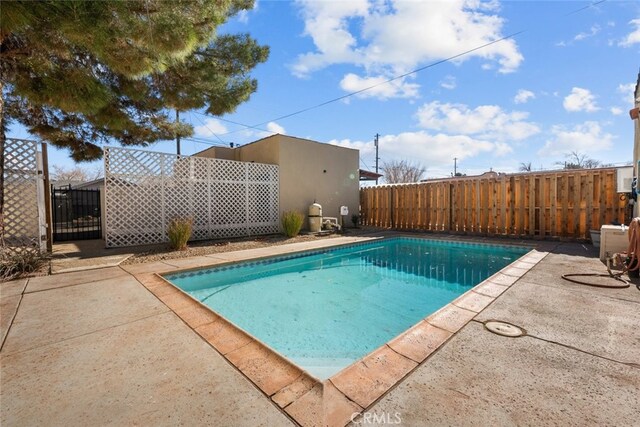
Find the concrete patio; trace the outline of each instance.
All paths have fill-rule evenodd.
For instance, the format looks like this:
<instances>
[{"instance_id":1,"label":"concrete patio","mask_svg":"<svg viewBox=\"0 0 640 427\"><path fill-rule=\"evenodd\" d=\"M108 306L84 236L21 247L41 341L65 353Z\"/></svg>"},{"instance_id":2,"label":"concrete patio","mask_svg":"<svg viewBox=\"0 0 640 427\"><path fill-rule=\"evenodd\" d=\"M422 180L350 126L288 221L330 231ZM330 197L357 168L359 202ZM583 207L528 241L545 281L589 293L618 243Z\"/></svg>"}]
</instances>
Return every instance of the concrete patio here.
<instances>
[{"instance_id":1,"label":"concrete patio","mask_svg":"<svg viewBox=\"0 0 640 427\"><path fill-rule=\"evenodd\" d=\"M149 425L293 425L292 419L133 276L156 270L159 265L145 264L74 272L8 282L0 285L1 321L0 379L1 425ZM537 425L541 424L584 425L634 425L640 412L640 290L635 285L626 289L602 289L570 284L559 277L570 272L605 272L592 246L567 243L543 243L538 248L550 253L385 395L371 404L353 423L366 425L401 420L402 425ZM339 242L313 242L160 263L165 270L301 250ZM527 330L526 337L506 338L487 331L481 322L492 319L507 321Z\"/></svg>"}]
</instances>

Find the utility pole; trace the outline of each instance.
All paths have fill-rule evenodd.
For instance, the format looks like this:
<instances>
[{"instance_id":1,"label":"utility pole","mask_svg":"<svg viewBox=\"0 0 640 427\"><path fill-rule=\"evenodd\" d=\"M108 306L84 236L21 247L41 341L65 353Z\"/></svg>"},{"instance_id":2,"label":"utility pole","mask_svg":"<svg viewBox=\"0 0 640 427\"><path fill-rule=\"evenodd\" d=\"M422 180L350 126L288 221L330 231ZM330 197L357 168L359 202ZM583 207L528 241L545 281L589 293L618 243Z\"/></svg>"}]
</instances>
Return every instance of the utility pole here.
<instances>
[{"instance_id":1,"label":"utility pole","mask_svg":"<svg viewBox=\"0 0 640 427\"><path fill-rule=\"evenodd\" d=\"M454 157L454 177L457 176L457 157Z\"/></svg>"},{"instance_id":2,"label":"utility pole","mask_svg":"<svg viewBox=\"0 0 640 427\"><path fill-rule=\"evenodd\" d=\"M376 174L378 174L379 166L378 164L379 160L379 135L380 134L376 133L375 138L375 147L376 151L375 158L376 171L375 169ZM376 178L376 186L378 183L378 178Z\"/></svg>"},{"instance_id":3,"label":"utility pole","mask_svg":"<svg viewBox=\"0 0 640 427\"><path fill-rule=\"evenodd\" d=\"M180 132L179 129L176 133L177 154L178 155L182 154L181 153L180 144ZM180 121L179 110L176 109L176 122L179 126Z\"/></svg>"}]
</instances>

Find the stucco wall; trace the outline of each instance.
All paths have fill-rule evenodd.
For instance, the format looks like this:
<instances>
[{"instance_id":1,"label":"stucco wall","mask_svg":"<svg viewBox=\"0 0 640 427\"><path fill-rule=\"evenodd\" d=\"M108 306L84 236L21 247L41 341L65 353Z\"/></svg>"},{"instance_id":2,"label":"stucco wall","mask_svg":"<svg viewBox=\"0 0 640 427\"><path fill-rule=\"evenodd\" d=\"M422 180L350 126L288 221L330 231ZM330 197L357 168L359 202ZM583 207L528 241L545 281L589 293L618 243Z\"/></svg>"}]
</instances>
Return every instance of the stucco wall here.
<instances>
[{"instance_id":1,"label":"stucco wall","mask_svg":"<svg viewBox=\"0 0 640 427\"><path fill-rule=\"evenodd\" d=\"M280 212L297 210L307 215L309 205L316 201L322 205L324 216L339 217L340 206L345 205L350 209L345 224L352 227L351 216L359 211L359 151L299 138L277 134L235 149L224 149L235 152L235 160L279 165ZM217 156L223 152L216 147L196 154L196 156L226 158ZM308 229L307 218L303 228Z\"/></svg>"},{"instance_id":2,"label":"stucco wall","mask_svg":"<svg viewBox=\"0 0 640 427\"><path fill-rule=\"evenodd\" d=\"M229 160L236 160L237 150L231 148L223 147L212 147L210 148L195 154L195 156L209 158L213 158Z\"/></svg>"},{"instance_id":3,"label":"stucco wall","mask_svg":"<svg viewBox=\"0 0 640 427\"><path fill-rule=\"evenodd\" d=\"M639 177L638 182L640 184L640 163L639 165L640 157L640 118L634 120L634 153L633 153L635 176ZM640 108L640 74L639 72L637 83L635 89L634 95L635 101L635 108ZM640 216L640 198L639 198L634 207L634 217Z\"/></svg>"},{"instance_id":4,"label":"stucco wall","mask_svg":"<svg viewBox=\"0 0 640 427\"><path fill-rule=\"evenodd\" d=\"M280 211L299 210L306 215L308 211L308 206L315 201L322 205L324 216L339 217L340 206L345 205L349 207L349 213L345 224L352 227L351 214L358 213L359 205L359 150L348 149L327 144L285 136L279 135L273 138L280 141ZM304 228L309 228L306 220Z\"/></svg>"},{"instance_id":5,"label":"stucco wall","mask_svg":"<svg viewBox=\"0 0 640 427\"><path fill-rule=\"evenodd\" d=\"M251 162L271 164L276 164L280 165L279 160L280 146L277 136L267 138L242 146L238 148L239 154L237 160L247 162ZM282 180L282 175L279 179Z\"/></svg>"}]
</instances>

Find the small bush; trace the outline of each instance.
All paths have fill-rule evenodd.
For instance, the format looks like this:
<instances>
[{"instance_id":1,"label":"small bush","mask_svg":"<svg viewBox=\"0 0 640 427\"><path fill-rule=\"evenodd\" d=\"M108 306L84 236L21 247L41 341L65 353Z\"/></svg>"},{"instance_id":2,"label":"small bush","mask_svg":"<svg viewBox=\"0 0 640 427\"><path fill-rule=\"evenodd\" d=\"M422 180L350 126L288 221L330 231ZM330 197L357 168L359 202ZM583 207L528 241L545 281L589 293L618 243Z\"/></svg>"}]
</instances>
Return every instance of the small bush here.
<instances>
[{"instance_id":1,"label":"small bush","mask_svg":"<svg viewBox=\"0 0 640 427\"><path fill-rule=\"evenodd\" d=\"M20 276L24 274L32 273L40 269L41 266L45 263L48 258L48 256L30 248L26 248L16 252L3 255L0 259L0 281L9 280Z\"/></svg>"},{"instance_id":2,"label":"small bush","mask_svg":"<svg viewBox=\"0 0 640 427\"><path fill-rule=\"evenodd\" d=\"M359 222L359 215L355 214L351 216L351 219L353 224L355 228L358 228Z\"/></svg>"},{"instance_id":3,"label":"small bush","mask_svg":"<svg viewBox=\"0 0 640 427\"><path fill-rule=\"evenodd\" d=\"M294 237L298 235L302 227L304 219L304 215L297 211L288 211L283 214L281 222L283 227L284 233L287 237Z\"/></svg>"},{"instance_id":4,"label":"small bush","mask_svg":"<svg viewBox=\"0 0 640 427\"><path fill-rule=\"evenodd\" d=\"M176 250L185 250L187 246L187 243L191 236L192 232L192 227L193 221L189 218L173 218L169 224L168 229L168 235L171 247Z\"/></svg>"}]
</instances>

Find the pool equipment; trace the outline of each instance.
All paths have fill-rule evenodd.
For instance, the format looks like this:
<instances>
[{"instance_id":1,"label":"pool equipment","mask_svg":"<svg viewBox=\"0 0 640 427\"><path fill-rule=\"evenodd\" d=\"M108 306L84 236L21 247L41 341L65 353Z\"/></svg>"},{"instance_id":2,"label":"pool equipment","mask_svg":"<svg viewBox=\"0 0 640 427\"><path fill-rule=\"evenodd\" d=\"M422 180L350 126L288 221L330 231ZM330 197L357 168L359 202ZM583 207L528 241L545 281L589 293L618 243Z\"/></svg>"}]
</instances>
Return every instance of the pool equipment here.
<instances>
[{"instance_id":1,"label":"pool equipment","mask_svg":"<svg viewBox=\"0 0 640 427\"><path fill-rule=\"evenodd\" d=\"M312 233L316 233L321 231L322 227L322 206L314 201L314 203L310 205L308 210L309 224L309 228Z\"/></svg>"}]
</instances>

